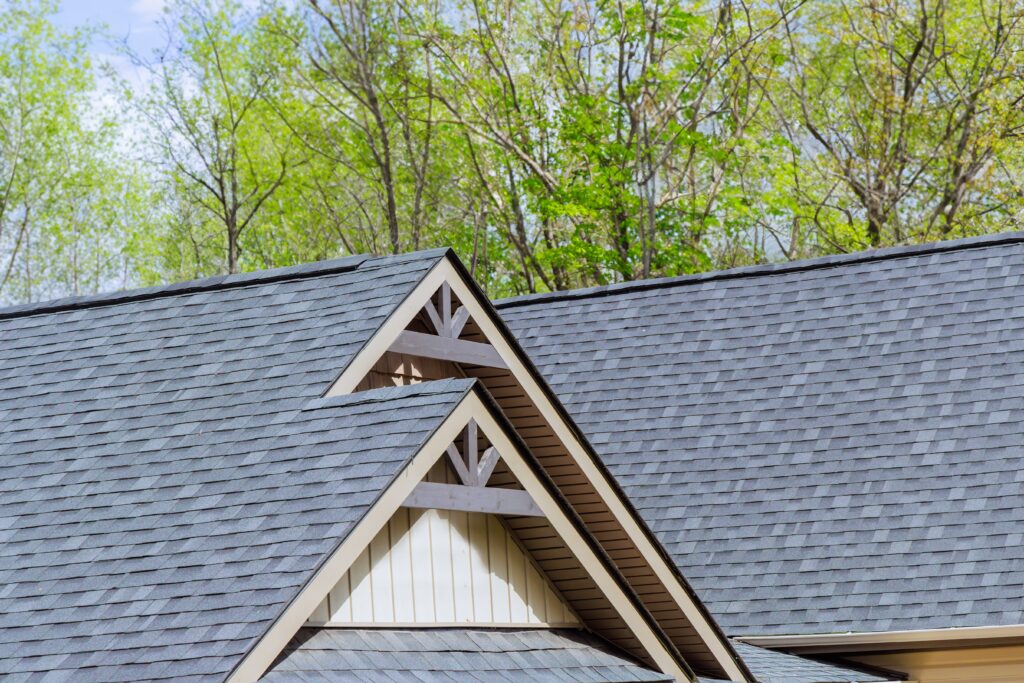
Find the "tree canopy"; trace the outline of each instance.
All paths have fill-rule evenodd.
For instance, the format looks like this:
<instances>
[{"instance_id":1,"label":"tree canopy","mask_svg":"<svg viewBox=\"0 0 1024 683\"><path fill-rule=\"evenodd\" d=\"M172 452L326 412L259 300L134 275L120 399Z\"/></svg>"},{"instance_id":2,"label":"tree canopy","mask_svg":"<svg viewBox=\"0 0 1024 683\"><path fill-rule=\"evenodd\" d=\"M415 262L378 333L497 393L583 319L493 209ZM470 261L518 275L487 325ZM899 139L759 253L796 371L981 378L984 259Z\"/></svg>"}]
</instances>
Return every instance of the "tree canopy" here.
<instances>
[{"instance_id":1,"label":"tree canopy","mask_svg":"<svg viewBox=\"0 0 1024 683\"><path fill-rule=\"evenodd\" d=\"M491 296L571 288L1016 229L1024 208L1024 0L264 0L173 0L160 20L165 39L153 54L125 53L146 77L129 83L90 59L88 43L103 27L57 30L54 0L4 0L0 8L0 301L15 302L292 264L355 253L390 253L452 245Z\"/></svg>"}]
</instances>

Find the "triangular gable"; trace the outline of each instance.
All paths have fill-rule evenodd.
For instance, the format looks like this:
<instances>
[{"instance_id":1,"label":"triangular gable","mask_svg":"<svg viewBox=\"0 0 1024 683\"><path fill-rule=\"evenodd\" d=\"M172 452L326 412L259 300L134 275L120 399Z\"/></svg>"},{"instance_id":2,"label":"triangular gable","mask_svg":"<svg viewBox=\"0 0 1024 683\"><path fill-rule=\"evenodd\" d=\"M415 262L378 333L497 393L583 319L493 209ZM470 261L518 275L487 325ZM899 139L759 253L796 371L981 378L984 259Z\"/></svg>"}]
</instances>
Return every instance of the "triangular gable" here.
<instances>
[{"instance_id":1,"label":"triangular gable","mask_svg":"<svg viewBox=\"0 0 1024 683\"><path fill-rule=\"evenodd\" d=\"M418 497L423 491L432 471L472 422L497 453L507 474L501 485L468 504L459 492L452 495L450 508L463 509L472 504L476 512L491 514L504 513L521 496L501 494L526 494L533 507L527 510L516 508L509 520L531 519L534 528L543 530L547 545L555 551L550 557L535 557L542 570L549 559L554 562L572 561L572 566L564 565L564 576L545 571L588 628L637 658L680 681L696 678L625 583L624 579L498 413L481 390L470 391L439 426L404 469L383 492L358 523L230 676L230 683L252 682L260 677L297 632L318 609L402 507L423 507ZM508 488L509 478L514 479L522 489Z\"/></svg>"},{"instance_id":2,"label":"triangular gable","mask_svg":"<svg viewBox=\"0 0 1024 683\"><path fill-rule=\"evenodd\" d=\"M578 617L532 556L508 528L503 515L469 510L438 508L428 501L418 508L413 496L392 516L308 620L307 626L380 626L395 627L410 626L573 627L582 625ZM492 479L507 486L514 480L503 467L479 487L467 487L452 461L461 463L464 458L454 443L426 476L427 495L461 486L470 493L465 502L471 502L473 494L491 496L511 490L486 486ZM524 496L512 501L515 505L534 506L532 499ZM473 435L463 432L462 451ZM498 470L500 464L495 460L486 466ZM483 453L495 453L481 443Z\"/></svg>"},{"instance_id":3,"label":"triangular gable","mask_svg":"<svg viewBox=\"0 0 1024 683\"><path fill-rule=\"evenodd\" d=\"M699 673L736 680L753 680L745 665L602 464L455 256L451 252L428 273L360 351L326 394L340 395L389 383L404 383L455 376L468 376L480 379L551 478L683 656ZM388 367L402 366L403 372L388 377Z\"/></svg>"}]
</instances>

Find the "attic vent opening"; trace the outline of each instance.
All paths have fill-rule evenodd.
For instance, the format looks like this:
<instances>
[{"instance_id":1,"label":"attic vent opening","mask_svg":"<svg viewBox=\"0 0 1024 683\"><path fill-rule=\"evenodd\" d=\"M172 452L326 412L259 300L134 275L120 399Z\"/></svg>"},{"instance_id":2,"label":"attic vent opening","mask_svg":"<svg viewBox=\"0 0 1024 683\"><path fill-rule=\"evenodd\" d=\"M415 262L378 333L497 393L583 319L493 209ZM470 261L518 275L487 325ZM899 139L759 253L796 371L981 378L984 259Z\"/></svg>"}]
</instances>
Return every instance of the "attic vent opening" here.
<instances>
[{"instance_id":1,"label":"attic vent opening","mask_svg":"<svg viewBox=\"0 0 1024 683\"><path fill-rule=\"evenodd\" d=\"M492 344L476 340L482 338L466 307L454 295L448 282L443 282L436 292L427 300L422 308L396 337L363 379L355 386L355 391L413 384L428 381L467 376L464 368L479 367L507 369L506 364Z\"/></svg>"}]
</instances>

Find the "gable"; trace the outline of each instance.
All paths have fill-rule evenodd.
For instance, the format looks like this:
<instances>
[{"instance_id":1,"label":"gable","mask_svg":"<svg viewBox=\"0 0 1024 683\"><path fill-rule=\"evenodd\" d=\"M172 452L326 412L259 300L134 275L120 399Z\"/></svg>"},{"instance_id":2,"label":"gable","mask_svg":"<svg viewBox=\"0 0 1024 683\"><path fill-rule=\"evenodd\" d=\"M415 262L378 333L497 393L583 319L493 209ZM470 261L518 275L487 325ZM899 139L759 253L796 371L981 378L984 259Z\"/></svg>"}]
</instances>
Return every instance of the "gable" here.
<instances>
[{"instance_id":1,"label":"gable","mask_svg":"<svg viewBox=\"0 0 1024 683\"><path fill-rule=\"evenodd\" d=\"M231 674L230 683L254 680L263 674L302 625L309 619L345 578L358 572L357 562L379 537L401 507L423 508L421 491L424 486L487 490L485 496L473 496L471 511L507 515L508 501L526 494L532 501L532 509L512 512L509 521L527 515L534 518L535 539L541 540L551 551L543 556L530 554L586 627L639 660L678 680L693 680L693 676L610 562L599 550L578 519L502 419L486 402L479 389L466 394L354 527ZM465 434L463 456L476 468L470 456L482 435L490 445L484 453L497 452L508 476L493 481L482 475L479 480L461 477L463 484L453 485L424 481L459 436ZM466 501L451 491L453 503L448 509L466 510ZM390 588L409 591L411 586L390 581ZM558 577L549 571L555 562L560 569ZM478 471L485 471L487 458L481 458ZM394 599L397 595L382 593L382 600ZM509 487L513 479L522 489Z\"/></svg>"},{"instance_id":2,"label":"gable","mask_svg":"<svg viewBox=\"0 0 1024 683\"><path fill-rule=\"evenodd\" d=\"M1024 440L1024 310L1020 305L1020 273L1024 271L1024 244L1019 234L691 277L499 303L499 310L640 511L730 634L755 635L893 631L1024 624L1024 549L1014 535L1024 522L1024 492L1016 485L1024 464L1019 446Z\"/></svg>"},{"instance_id":3,"label":"gable","mask_svg":"<svg viewBox=\"0 0 1024 683\"><path fill-rule=\"evenodd\" d=\"M379 372L382 364L392 363L396 354L443 361L450 366L444 372L478 379L512 424L513 428L607 555L672 644L699 673L741 680L750 679L743 664L673 564L634 512L630 504L564 412L456 260L450 255L429 272L354 358L329 391L329 395L343 395L372 386L373 381L398 384L431 380L429 371L412 380ZM529 534L529 520L511 519L508 524L514 531Z\"/></svg>"},{"instance_id":4,"label":"gable","mask_svg":"<svg viewBox=\"0 0 1024 683\"><path fill-rule=\"evenodd\" d=\"M306 622L311 626L389 625L448 626L459 624L502 627L579 627L579 621L542 572L496 515L435 509L421 510L402 509L396 512Z\"/></svg>"},{"instance_id":5,"label":"gable","mask_svg":"<svg viewBox=\"0 0 1024 683\"><path fill-rule=\"evenodd\" d=\"M439 626L460 624L540 627L577 626L581 623L535 561L510 532L501 515L459 510L403 507L396 511L308 619L308 626L399 625ZM433 466L424 481L452 485L460 484L458 476L443 459Z\"/></svg>"}]
</instances>

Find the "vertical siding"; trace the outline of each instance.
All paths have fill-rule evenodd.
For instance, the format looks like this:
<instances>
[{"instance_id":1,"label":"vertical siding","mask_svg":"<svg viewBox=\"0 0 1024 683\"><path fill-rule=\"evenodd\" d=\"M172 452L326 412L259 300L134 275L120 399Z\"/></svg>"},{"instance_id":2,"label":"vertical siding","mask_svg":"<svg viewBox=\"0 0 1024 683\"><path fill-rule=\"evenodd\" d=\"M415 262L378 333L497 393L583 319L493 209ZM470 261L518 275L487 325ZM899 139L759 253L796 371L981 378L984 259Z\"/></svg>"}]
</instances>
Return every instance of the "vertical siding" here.
<instances>
[{"instance_id":1,"label":"vertical siding","mask_svg":"<svg viewBox=\"0 0 1024 683\"><path fill-rule=\"evenodd\" d=\"M497 517L483 514L402 508L375 538L310 619L311 623L352 624L433 624L468 623L498 625L577 624L578 620ZM446 475L433 473L432 479Z\"/></svg>"}]
</instances>

